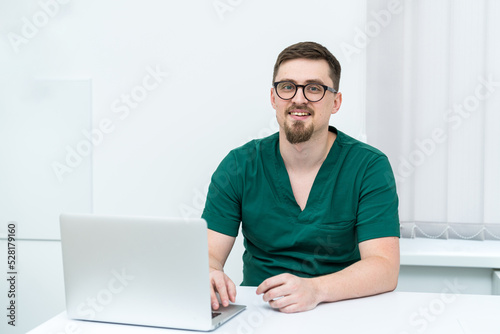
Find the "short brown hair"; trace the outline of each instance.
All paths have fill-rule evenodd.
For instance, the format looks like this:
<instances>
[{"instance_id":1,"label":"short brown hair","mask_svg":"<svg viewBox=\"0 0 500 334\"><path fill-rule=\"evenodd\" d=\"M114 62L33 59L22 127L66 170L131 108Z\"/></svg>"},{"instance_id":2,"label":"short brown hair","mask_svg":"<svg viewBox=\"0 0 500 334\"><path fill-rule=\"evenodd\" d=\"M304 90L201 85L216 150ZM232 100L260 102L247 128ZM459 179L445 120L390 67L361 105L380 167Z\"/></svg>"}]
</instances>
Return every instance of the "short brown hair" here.
<instances>
[{"instance_id":1,"label":"short brown hair","mask_svg":"<svg viewBox=\"0 0 500 334\"><path fill-rule=\"evenodd\" d=\"M279 54L274 67L273 76L273 82L275 81L280 65L286 61L296 59L322 59L326 60L330 68L330 76L333 82L334 87L338 92L341 73L341 68L340 64L330 51L320 44L313 42L300 42L286 48Z\"/></svg>"}]
</instances>

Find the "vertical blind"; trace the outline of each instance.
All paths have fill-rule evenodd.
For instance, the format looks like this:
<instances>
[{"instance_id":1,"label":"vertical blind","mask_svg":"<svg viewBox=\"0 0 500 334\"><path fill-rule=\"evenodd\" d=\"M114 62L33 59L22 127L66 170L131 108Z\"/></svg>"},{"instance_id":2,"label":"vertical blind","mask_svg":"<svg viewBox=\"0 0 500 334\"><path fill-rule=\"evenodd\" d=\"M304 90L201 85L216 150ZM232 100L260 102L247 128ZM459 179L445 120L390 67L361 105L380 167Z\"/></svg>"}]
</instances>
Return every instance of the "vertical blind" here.
<instances>
[{"instance_id":1,"label":"vertical blind","mask_svg":"<svg viewBox=\"0 0 500 334\"><path fill-rule=\"evenodd\" d=\"M483 240L487 239L500 240L500 37L500 0L420 1L400 1L403 8L400 14L393 14L377 35L373 35L367 50L367 139L369 143L381 149L389 156L397 182L400 204L402 237L453 238ZM368 20L383 16L394 1L368 1Z\"/></svg>"}]
</instances>

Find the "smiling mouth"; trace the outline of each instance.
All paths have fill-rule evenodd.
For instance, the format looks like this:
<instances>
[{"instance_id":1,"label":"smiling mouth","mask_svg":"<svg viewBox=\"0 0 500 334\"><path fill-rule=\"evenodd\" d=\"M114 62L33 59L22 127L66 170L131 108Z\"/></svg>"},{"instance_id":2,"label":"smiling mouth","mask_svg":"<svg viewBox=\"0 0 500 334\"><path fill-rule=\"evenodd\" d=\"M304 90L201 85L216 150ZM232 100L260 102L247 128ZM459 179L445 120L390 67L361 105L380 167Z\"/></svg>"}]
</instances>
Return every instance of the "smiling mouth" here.
<instances>
[{"instance_id":1,"label":"smiling mouth","mask_svg":"<svg viewBox=\"0 0 500 334\"><path fill-rule=\"evenodd\" d=\"M289 112L289 115L296 116L309 116L312 114L308 112Z\"/></svg>"}]
</instances>

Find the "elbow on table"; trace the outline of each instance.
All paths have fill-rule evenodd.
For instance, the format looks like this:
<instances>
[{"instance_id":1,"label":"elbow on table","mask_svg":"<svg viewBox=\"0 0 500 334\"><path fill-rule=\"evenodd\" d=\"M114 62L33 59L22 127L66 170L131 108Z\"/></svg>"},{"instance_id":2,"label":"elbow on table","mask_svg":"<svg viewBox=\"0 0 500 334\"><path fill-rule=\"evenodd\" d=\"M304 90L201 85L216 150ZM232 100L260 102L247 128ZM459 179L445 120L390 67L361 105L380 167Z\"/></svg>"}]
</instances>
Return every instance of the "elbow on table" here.
<instances>
[{"instance_id":1,"label":"elbow on table","mask_svg":"<svg viewBox=\"0 0 500 334\"><path fill-rule=\"evenodd\" d=\"M399 262L396 266L394 262L390 263L386 263L385 270L380 273L382 274L380 277L382 281L380 283L379 287L381 291L380 292L382 293L394 291L397 287L398 286L399 272Z\"/></svg>"},{"instance_id":2,"label":"elbow on table","mask_svg":"<svg viewBox=\"0 0 500 334\"><path fill-rule=\"evenodd\" d=\"M386 291L384 292L389 292L393 291L397 288L398 284L399 274L399 266L388 275L389 276L387 280L386 281Z\"/></svg>"},{"instance_id":3,"label":"elbow on table","mask_svg":"<svg viewBox=\"0 0 500 334\"><path fill-rule=\"evenodd\" d=\"M397 288L398 282L398 275L396 275L396 277L388 282L387 292L389 292L393 291Z\"/></svg>"}]
</instances>

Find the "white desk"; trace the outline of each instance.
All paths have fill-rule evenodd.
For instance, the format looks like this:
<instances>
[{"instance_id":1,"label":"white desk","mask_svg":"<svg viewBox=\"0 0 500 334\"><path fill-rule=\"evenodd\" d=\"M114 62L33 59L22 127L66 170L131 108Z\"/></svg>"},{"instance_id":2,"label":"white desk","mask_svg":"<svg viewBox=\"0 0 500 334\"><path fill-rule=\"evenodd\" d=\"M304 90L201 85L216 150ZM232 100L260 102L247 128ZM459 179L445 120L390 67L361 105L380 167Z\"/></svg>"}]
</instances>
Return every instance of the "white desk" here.
<instances>
[{"instance_id":1,"label":"white desk","mask_svg":"<svg viewBox=\"0 0 500 334\"><path fill-rule=\"evenodd\" d=\"M316 309L308 312L292 314L284 314L271 309L259 296L255 295L255 288L238 287L237 303L246 304L248 309L212 333L219 334L298 333L356 333L406 334L421 333L480 334L500 333L500 296L472 295L439 294L394 292L363 298L319 305ZM63 312L28 333L33 334L79 334L90 333L94 334L181 333L185 331L160 328L143 327L69 320Z\"/></svg>"}]
</instances>

